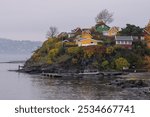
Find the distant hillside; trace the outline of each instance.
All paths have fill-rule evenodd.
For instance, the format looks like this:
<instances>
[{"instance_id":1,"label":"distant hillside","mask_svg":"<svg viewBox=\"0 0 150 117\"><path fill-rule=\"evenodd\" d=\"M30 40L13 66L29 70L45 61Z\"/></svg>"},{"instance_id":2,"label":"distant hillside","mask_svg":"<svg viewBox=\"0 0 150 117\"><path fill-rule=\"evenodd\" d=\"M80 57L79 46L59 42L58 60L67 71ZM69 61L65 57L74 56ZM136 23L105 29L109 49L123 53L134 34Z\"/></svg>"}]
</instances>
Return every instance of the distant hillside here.
<instances>
[{"instance_id":1,"label":"distant hillside","mask_svg":"<svg viewBox=\"0 0 150 117\"><path fill-rule=\"evenodd\" d=\"M42 42L36 41L22 41L12 40L8 39L0 38L0 54L29 54L31 53L39 47L41 46Z\"/></svg>"}]
</instances>

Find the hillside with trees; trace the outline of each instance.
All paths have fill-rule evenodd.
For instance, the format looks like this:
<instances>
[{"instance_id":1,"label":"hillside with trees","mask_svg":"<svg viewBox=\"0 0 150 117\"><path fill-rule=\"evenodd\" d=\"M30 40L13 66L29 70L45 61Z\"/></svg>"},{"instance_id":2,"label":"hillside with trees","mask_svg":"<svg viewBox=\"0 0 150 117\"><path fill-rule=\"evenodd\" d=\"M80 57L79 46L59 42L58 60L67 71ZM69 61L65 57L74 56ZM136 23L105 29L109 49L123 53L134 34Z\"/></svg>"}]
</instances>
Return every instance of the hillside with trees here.
<instances>
[{"instance_id":1,"label":"hillside with trees","mask_svg":"<svg viewBox=\"0 0 150 117\"><path fill-rule=\"evenodd\" d=\"M41 72L45 71L52 72L69 72L71 71L78 72L81 70L90 69L94 69L104 71L120 71L124 69L149 69L149 62L150 50L147 45L147 41L142 39L143 35L143 28L141 28L132 24L127 24L125 28L123 28L119 31L117 27L112 28L105 24L113 22L113 13L111 13L105 9L100 12L96 17L96 25L92 27L87 29L83 29L79 28L75 29L70 33L63 32L57 35L58 32L56 27L50 27L47 36L48 39L44 42L42 46L36 50L29 60L25 64L23 69L27 72ZM116 40L116 36L124 36L127 38L132 36L132 43L131 48L127 48L120 44L117 44ZM125 42L124 40L123 44L130 44L130 42ZM81 35L86 32L88 35Z\"/></svg>"},{"instance_id":2,"label":"hillside with trees","mask_svg":"<svg viewBox=\"0 0 150 117\"><path fill-rule=\"evenodd\" d=\"M31 68L35 68L40 72L41 72L45 70L51 71L50 70L54 71L63 70L69 71L70 70L75 70L75 71L87 69L96 69L104 71L113 70L122 70L124 66L124 68L133 68L140 69L145 68L145 65L144 56L148 56L150 55L150 51L147 47L145 42L143 41L134 42L132 50L120 47L120 46L114 44L112 40L106 38L102 39L105 40L104 43L96 45L83 47L78 47L74 41L72 42L62 42L62 39L56 38L48 38L39 49L36 50L32 56L26 63L24 67L26 69Z\"/></svg>"}]
</instances>

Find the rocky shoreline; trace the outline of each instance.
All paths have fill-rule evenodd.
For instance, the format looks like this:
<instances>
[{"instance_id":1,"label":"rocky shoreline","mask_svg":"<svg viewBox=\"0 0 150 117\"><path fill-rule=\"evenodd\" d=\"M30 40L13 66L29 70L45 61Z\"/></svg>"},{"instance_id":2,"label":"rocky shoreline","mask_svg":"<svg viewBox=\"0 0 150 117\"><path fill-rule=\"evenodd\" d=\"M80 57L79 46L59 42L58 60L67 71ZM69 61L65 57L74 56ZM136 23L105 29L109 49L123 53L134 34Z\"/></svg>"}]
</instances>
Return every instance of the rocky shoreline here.
<instances>
[{"instance_id":1,"label":"rocky shoreline","mask_svg":"<svg viewBox=\"0 0 150 117\"><path fill-rule=\"evenodd\" d=\"M121 89L121 92L119 93L123 93L124 96L125 94L125 99L139 99L141 100L150 99L150 72L145 72L147 73L142 74L144 73L131 73L125 76L120 76L120 77L110 81L110 82L105 85L107 85L111 87L115 87Z\"/></svg>"}]
</instances>

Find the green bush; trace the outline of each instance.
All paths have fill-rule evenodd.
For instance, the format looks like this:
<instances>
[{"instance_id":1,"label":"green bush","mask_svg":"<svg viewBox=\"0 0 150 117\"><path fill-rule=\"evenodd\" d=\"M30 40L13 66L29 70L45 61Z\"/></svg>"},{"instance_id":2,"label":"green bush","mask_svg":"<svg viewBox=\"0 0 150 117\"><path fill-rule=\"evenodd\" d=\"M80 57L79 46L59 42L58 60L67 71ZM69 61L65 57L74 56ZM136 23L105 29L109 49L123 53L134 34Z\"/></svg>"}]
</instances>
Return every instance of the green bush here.
<instances>
[{"instance_id":1,"label":"green bush","mask_svg":"<svg viewBox=\"0 0 150 117\"><path fill-rule=\"evenodd\" d=\"M105 61L103 61L101 65L103 69L108 69L109 67L109 63L106 59Z\"/></svg>"},{"instance_id":2,"label":"green bush","mask_svg":"<svg viewBox=\"0 0 150 117\"><path fill-rule=\"evenodd\" d=\"M75 55L77 54L82 50L78 47L70 47L67 49L67 53L70 55Z\"/></svg>"},{"instance_id":3,"label":"green bush","mask_svg":"<svg viewBox=\"0 0 150 117\"><path fill-rule=\"evenodd\" d=\"M122 70L124 66L125 67L129 67L130 65L126 59L122 57L119 58L115 60L116 69L118 70Z\"/></svg>"}]
</instances>

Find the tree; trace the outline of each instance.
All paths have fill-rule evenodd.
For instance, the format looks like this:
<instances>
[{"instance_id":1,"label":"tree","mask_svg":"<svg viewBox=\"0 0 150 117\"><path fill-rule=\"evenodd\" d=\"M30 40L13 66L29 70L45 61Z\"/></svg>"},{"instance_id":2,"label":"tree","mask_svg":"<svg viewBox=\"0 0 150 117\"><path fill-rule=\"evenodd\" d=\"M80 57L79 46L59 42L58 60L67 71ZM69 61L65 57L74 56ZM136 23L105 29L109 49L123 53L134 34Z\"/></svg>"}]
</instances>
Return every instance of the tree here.
<instances>
[{"instance_id":1,"label":"tree","mask_svg":"<svg viewBox=\"0 0 150 117\"><path fill-rule=\"evenodd\" d=\"M124 66L125 67L129 67L130 65L126 59L122 57L119 58L115 60L116 69L118 70L122 70Z\"/></svg>"},{"instance_id":2,"label":"tree","mask_svg":"<svg viewBox=\"0 0 150 117\"><path fill-rule=\"evenodd\" d=\"M126 24L126 27L122 29L123 30L119 32L120 35L125 36L142 36L143 34L143 29L138 26L133 25L129 24Z\"/></svg>"},{"instance_id":3,"label":"tree","mask_svg":"<svg viewBox=\"0 0 150 117\"><path fill-rule=\"evenodd\" d=\"M99 13L95 19L97 23L98 22L103 21L105 23L111 23L113 20L113 13L111 13L106 9L103 10Z\"/></svg>"},{"instance_id":4,"label":"tree","mask_svg":"<svg viewBox=\"0 0 150 117\"><path fill-rule=\"evenodd\" d=\"M111 54L114 52L114 48L111 46L110 46L106 48L106 54L110 55Z\"/></svg>"},{"instance_id":5,"label":"tree","mask_svg":"<svg viewBox=\"0 0 150 117\"><path fill-rule=\"evenodd\" d=\"M51 26L48 31L46 35L48 38L52 38L56 36L58 33L58 29L55 27Z\"/></svg>"}]
</instances>

